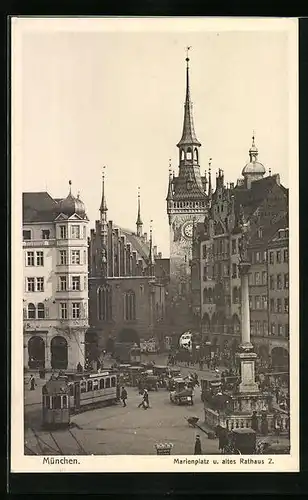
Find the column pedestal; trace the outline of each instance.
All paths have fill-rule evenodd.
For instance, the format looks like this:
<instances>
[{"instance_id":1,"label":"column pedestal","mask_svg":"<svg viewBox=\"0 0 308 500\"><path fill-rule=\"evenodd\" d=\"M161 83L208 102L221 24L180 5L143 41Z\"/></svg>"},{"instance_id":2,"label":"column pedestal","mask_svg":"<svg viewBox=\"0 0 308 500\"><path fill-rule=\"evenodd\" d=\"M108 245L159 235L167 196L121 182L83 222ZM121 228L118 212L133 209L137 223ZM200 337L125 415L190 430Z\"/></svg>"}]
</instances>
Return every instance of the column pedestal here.
<instances>
[{"instance_id":1,"label":"column pedestal","mask_svg":"<svg viewBox=\"0 0 308 500\"><path fill-rule=\"evenodd\" d=\"M255 363L257 356L257 354L253 352L239 352L238 357L240 361L241 367L241 382L239 386L239 393L243 394L244 393L255 394L259 393L259 389L258 385L255 381Z\"/></svg>"}]
</instances>

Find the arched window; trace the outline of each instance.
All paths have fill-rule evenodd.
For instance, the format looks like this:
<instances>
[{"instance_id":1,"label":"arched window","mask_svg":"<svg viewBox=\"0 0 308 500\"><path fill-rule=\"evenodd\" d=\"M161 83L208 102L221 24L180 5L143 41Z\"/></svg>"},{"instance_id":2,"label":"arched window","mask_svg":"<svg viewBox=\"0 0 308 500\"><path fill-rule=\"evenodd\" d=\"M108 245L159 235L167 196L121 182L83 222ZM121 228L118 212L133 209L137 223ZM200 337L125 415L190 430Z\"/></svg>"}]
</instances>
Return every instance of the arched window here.
<instances>
[{"instance_id":1,"label":"arched window","mask_svg":"<svg viewBox=\"0 0 308 500\"><path fill-rule=\"evenodd\" d=\"M124 316L125 320L135 320L136 318L136 299L134 291L130 290L126 292L125 291L124 300Z\"/></svg>"},{"instance_id":2,"label":"arched window","mask_svg":"<svg viewBox=\"0 0 308 500\"><path fill-rule=\"evenodd\" d=\"M239 303L239 289L237 287L233 287L233 303L235 304Z\"/></svg>"},{"instance_id":3,"label":"arched window","mask_svg":"<svg viewBox=\"0 0 308 500\"><path fill-rule=\"evenodd\" d=\"M181 155L180 158L182 160L186 159L185 158L185 153L183 149L182 148L180 155Z\"/></svg>"},{"instance_id":4,"label":"arched window","mask_svg":"<svg viewBox=\"0 0 308 500\"><path fill-rule=\"evenodd\" d=\"M203 303L207 303L208 301L208 292L207 288L204 288L203 291Z\"/></svg>"},{"instance_id":5,"label":"arched window","mask_svg":"<svg viewBox=\"0 0 308 500\"><path fill-rule=\"evenodd\" d=\"M208 301L209 303L213 303L213 292L212 288L209 288L208 293Z\"/></svg>"},{"instance_id":6,"label":"arched window","mask_svg":"<svg viewBox=\"0 0 308 500\"><path fill-rule=\"evenodd\" d=\"M235 313L232 318L233 333L236 334L238 334L240 331L240 321L237 315Z\"/></svg>"},{"instance_id":7,"label":"arched window","mask_svg":"<svg viewBox=\"0 0 308 500\"><path fill-rule=\"evenodd\" d=\"M101 320L106 321L110 321L112 318L112 292L111 288L107 285L98 288L97 294L98 308L97 306L98 315L98 319Z\"/></svg>"},{"instance_id":8,"label":"arched window","mask_svg":"<svg viewBox=\"0 0 308 500\"><path fill-rule=\"evenodd\" d=\"M187 149L187 153L186 156L187 160L191 160L192 158L192 149L190 147Z\"/></svg>"},{"instance_id":9,"label":"arched window","mask_svg":"<svg viewBox=\"0 0 308 500\"><path fill-rule=\"evenodd\" d=\"M197 148L194 148L194 160L198 162L198 152Z\"/></svg>"},{"instance_id":10,"label":"arched window","mask_svg":"<svg viewBox=\"0 0 308 500\"><path fill-rule=\"evenodd\" d=\"M38 303L37 310L37 317L40 319L44 319L45 317L45 307L43 303Z\"/></svg>"},{"instance_id":11,"label":"arched window","mask_svg":"<svg viewBox=\"0 0 308 500\"><path fill-rule=\"evenodd\" d=\"M28 306L28 319L35 319L36 317L36 309L34 304L33 303L29 303Z\"/></svg>"}]
</instances>

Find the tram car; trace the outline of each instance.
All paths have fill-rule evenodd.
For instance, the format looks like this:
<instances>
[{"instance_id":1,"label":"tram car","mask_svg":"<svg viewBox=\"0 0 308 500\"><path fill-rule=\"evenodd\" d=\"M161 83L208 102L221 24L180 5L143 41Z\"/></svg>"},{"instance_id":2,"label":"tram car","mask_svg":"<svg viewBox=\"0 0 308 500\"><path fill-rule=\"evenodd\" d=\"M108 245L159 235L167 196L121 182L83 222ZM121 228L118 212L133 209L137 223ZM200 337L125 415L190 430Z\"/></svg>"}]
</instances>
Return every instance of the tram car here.
<instances>
[{"instance_id":1,"label":"tram car","mask_svg":"<svg viewBox=\"0 0 308 500\"><path fill-rule=\"evenodd\" d=\"M43 419L43 425L57 427L68 425L70 424L70 416L75 413L88 409L93 406L98 406L101 404L113 404L120 399L120 387L118 381L118 375L111 372L103 372L94 374L84 374L82 378L78 375L73 379L64 375L56 379L52 378L43 386L42 391Z\"/></svg>"}]
</instances>

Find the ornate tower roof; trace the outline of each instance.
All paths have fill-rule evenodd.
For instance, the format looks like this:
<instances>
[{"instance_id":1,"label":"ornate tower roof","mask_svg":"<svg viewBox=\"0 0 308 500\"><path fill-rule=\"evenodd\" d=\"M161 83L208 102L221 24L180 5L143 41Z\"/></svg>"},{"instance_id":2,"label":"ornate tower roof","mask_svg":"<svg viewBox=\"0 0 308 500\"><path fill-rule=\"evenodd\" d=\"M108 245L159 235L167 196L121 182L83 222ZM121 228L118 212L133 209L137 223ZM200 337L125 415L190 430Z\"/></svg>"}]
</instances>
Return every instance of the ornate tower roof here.
<instances>
[{"instance_id":1,"label":"ornate tower roof","mask_svg":"<svg viewBox=\"0 0 308 500\"><path fill-rule=\"evenodd\" d=\"M253 132L252 141L252 145L250 149L249 150L249 156L250 160L245 166L242 171L242 175L245 177L248 175L255 175L260 176L262 177L265 173L266 171L264 165L258 161L258 149L255 144L255 137Z\"/></svg>"},{"instance_id":2,"label":"ornate tower roof","mask_svg":"<svg viewBox=\"0 0 308 500\"><path fill-rule=\"evenodd\" d=\"M75 214L79 215L82 218L86 218L85 206L83 202L81 200L78 193L77 197L72 196L71 188L72 182L70 179L69 184L69 193L67 197L60 202L59 207L59 212L64 214L69 217Z\"/></svg>"},{"instance_id":3,"label":"ornate tower roof","mask_svg":"<svg viewBox=\"0 0 308 500\"><path fill-rule=\"evenodd\" d=\"M193 106L191 101L190 92L189 69L189 62L188 51L190 47L187 48L186 67L186 94L184 110L184 115L183 130L181 139L177 145L178 147L191 145L194 146L201 146L201 144L197 139L194 127L193 114Z\"/></svg>"}]
</instances>

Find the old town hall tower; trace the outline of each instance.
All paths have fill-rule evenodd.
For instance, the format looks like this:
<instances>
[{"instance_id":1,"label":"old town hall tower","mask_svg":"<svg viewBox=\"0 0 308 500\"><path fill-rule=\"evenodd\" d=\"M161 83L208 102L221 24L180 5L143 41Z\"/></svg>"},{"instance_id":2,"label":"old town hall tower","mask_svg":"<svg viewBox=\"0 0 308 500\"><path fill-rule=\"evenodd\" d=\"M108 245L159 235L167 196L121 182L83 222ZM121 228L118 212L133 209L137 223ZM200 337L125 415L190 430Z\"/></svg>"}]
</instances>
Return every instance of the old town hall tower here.
<instances>
[{"instance_id":1,"label":"old town hall tower","mask_svg":"<svg viewBox=\"0 0 308 500\"><path fill-rule=\"evenodd\" d=\"M186 92L183 129L182 136L177 146L179 150L179 162L178 177L169 170L169 183L167 197L167 212L169 220L170 236L170 290L173 295L185 295L189 290L189 279L190 275L189 262L191 258L194 225L204 221L204 217L207 211L208 202L207 183L209 183L209 194L211 190L210 171L208 182L205 174L201 178L199 161L201 144L198 140L194 129L193 112L190 91L189 59L187 55L186 62Z\"/></svg>"}]
</instances>

